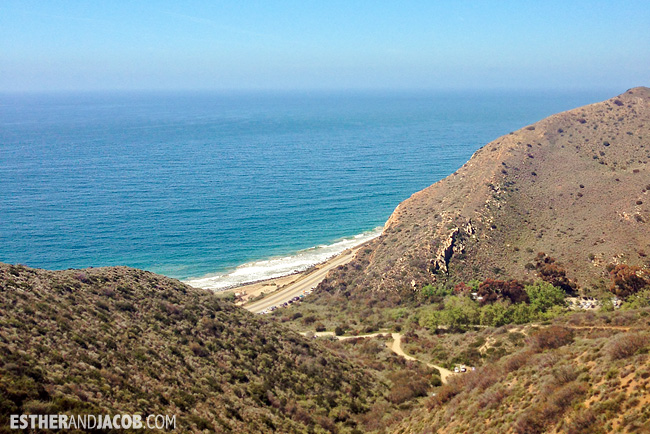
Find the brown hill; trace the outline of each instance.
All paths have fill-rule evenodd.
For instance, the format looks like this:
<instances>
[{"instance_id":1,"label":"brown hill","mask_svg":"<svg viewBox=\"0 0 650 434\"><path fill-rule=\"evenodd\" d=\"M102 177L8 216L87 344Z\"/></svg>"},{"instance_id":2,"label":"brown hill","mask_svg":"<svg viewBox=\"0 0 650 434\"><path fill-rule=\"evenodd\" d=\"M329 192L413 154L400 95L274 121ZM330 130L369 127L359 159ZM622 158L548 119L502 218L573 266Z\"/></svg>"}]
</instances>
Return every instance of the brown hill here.
<instances>
[{"instance_id":1,"label":"brown hill","mask_svg":"<svg viewBox=\"0 0 650 434\"><path fill-rule=\"evenodd\" d=\"M650 329L647 318L650 313L648 308L597 315L592 312L580 313L567 317L558 318L549 326L531 325L517 328L484 330L480 333L488 338L483 348L500 339L514 343L517 348L506 356L496 357L474 371L454 376L447 385L438 388L430 398L424 399L425 410L415 410L390 431L397 433L466 433L470 432L528 434L555 433L582 434L629 433L650 433L650 395L646 392L650 384ZM457 340L471 342L473 336L466 334ZM492 347L494 357L504 347ZM455 346L447 346L448 351L454 351Z\"/></svg>"},{"instance_id":2,"label":"brown hill","mask_svg":"<svg viewBox=\"0 0 650 434\"><path fill-rule=\"evenodd\" d=\"M349 432L355 429L375 404L388 410L392 407L383 397L389 393L387 384L376 375L376 371L362 366L261 316L256 316L217 297L211 292L192 288L178 281L143 271L121 267L53 272L0 264L0 432L9 432L9 415L14 414L151 414L175 415L179 432Z\"/></svg>"},{"instance_id":3,"label":"brown hill","mask_svg":"<svg viewBox=\"0 0 650 434\"><path fill-rule=\"evenodd\" d=\"M447 178L417 193L399 205L387 223L383 234L359 252L354 261L332 273L320 286L327 291L353 295L365 290L378 291L384 297L398 297L434 282L492 278L532 279L536 277L534 266L536 254L541 251L553 257L566 269L567 276L583 288L602 287L605 267L611 263L627 263L631 265L647 265L650 252L650 94L649 88L634 88L613 99L557 114L495 140L477 151L467 163Z\"/></svg>"}]
</instances>

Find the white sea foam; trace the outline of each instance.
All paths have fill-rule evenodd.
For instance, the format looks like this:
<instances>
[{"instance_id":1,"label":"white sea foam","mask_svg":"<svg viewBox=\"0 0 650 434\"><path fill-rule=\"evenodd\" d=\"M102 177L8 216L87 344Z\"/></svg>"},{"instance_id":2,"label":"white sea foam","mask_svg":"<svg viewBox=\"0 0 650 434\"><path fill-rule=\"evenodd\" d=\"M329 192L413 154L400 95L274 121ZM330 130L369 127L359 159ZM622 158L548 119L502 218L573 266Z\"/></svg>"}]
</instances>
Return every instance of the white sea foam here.
<instances>
[{"instance_id":1,"label":"white sea foam","mask_svg":"<svg viewBox=\"0 0 650 434\"><path fill-rule=\"evenodd\" d=\"M331 244L314 247L300 251L292 255L247 263L242 265L227 273L209 275L199 278L190 279L183 281L194 287L219 291L253 282L280 277L305 270L313 266L324 262L350 248L355 247L379 236L384 228L379 227L372 230L352 237L339 240Z\"/></svg>"}]
</instances>

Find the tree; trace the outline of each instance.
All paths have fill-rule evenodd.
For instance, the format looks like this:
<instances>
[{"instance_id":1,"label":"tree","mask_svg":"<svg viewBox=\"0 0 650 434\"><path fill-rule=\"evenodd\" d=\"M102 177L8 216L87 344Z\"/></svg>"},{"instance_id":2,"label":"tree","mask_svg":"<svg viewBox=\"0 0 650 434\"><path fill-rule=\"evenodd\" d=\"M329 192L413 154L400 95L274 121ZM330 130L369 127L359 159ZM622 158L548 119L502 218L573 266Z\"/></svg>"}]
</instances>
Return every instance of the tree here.
<instances>
[{"instance_id":1,"label":"tree","mask_svg":"<svg viewBox=\"0 0 650 434\"><path fill-rule=\"evenodd\" d=\"M521 304L514 305L511 310L511 314L512 322L518 324L522 324L527 323L536 318L537 314L535 310L531 305L523 303L519 303Z\"/></svg>"},{"instance_id":2,"label":"tree","mask_svg":"<svg viewBox=\"0 0 650 434\"><path fill-rule=\"evenodd\" d=\"M421 315L418 322L419 325L426 328L430 330L434 330L435 331L438 327L440 323L440 314L436 311L430 310Z\"/></svg>"},{"instance_id":3,"label":"tree","mask_svg":"<svg viewBox=\"0 0 650 434\"><path fill-rule=\"evenodd\" d=\"M510 307L507 302L501 301L497 301L497 302L483 306L480 310L480 324L482 325L496 327L502 326L508 324L512 321Z\"/></svg>"},{"instance_id":4,"label":"tree","mask_svg":"<svg viewBox=\"0 0 650 434\"><path fill-rule=\"evenodd\" d=\"M426 298L440 297L444 297L452 294L452 290L449 289L441 285L437 286L429 285L425 285L421 290L421 294Z\"/></svg>"},{"instance_id":5,"label":"tree","mask_svg":"<svg viewBox=\"0 0 650 434\"><path fill-rule=\"evenodd\" d=\"M456 295L462 295L467 296L472 292L472 288L464 283L465 282L459 282L454 288L453 293Z\"/></svg>"},{"instance_id":6,"label":"tree","mask_svg":"<svg viewBox=\"0 0 650 434\"><path fill-rule=\"evenodd\" d=\"M482 297L481 304L484 305L495 302L498 300L507 300L514 304L524 302L528 302L528 295L524 290L524 286L516 280L504 281L489 279L487 279L479 285L477 296Z\"/></svg>"},{"instance_id":7,"label":"tree","mask_svg":"<svg viewBox=\"0 0 650 434\"><path fill-rule=\"evenodd\" d=\"M440 312L442 321L444 323L451 328L464 329L466 326L479 323L479 311L476 302L467 297L462 297L452 296L447 298L444 310Z\"/></svg>"},{"instance_id":8,"label":"tree","mask_svg":"<svg viewBox=\"0 0 650 434\"><path fill-rule=\"evenodd\" d=\"M566 294L562 289L554 286L547 282L539 281L531 285L524 286L524 289L528 296L530 304L536 312L545 312L553 306L558 305L564 305Z\"/></svg>"}]
</instances>

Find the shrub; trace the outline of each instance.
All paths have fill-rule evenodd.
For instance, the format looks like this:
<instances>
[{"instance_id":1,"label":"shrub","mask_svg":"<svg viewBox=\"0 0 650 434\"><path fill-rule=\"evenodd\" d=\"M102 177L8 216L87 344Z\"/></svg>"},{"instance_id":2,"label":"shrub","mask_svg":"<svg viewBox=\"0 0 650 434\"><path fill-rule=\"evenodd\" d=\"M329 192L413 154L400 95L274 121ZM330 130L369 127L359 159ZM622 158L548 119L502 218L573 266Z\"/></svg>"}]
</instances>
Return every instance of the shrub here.
<instances>
[{"instance_id":1,"label":"shrub","mask_svg":"<svg viewBox=\"0 0 650 434\"><path fill-rule=\"evenodd\" d=\"M553 376L555 384L560 385L565 384L571 382L577 378L578 373L574 367L570 365L563 365L553 370Z\"/></svg>"},{"instance_id":2,"label":"shrub","mask_svg":"<svg viewBox=\"0 0 650 434\"><path fill-rule=\"evenodd\" d=\"M481 408L492 409L496 408L500 405L502 400L506 397L506 393L504 389L500 388L486 390L483 394L479 396L477 403L478 407Z\"/></svg>"},{"instance_id":3,"label":"shrub","mask_svg":"<svg viewBox=\"0 0 650 434\"><path fill-rule=\"evenodd\" d=\"M512 303L528 302L528 295L524 290L524 286L516 280L504 281L489 279L487 279L479 285L478 292L478 296L483 298L482 299L479 304L483 305L494 302L498 300L508 300Z\"/></svg>"},{"instance_id":4,"label":"shrub","mask_svg":"<svg viewBox=\"0 0 650 434\"><path fill-rule=\"evenodd\" d=\"M516 421L514 427L514 432L518 434L538 434L545 431L545 425L547 421L545 414L550 412L546 411L542 412L538 405L529 409L519 416Z\"/></svg>"},{"instance_id":5,"label":"shrub","mask_svg":"<svg viewBox=\"0 0 650 434\"><path fill-rule=\"evenodd\" d=\"M90 281L90 280L85 272L80 272L75 276L77 280L78 280L83 283L89 283Z\"/></svg>"},{"instance_id":6,"label":"shrub","mask_svg":"<svg viewBox=\"0 0 650 434\"><path fill-rule=\"evenodd\" d=\"M395 404L400 404L416 397L425 396L428 388L430 384L424 380L422 376L411 370L401 370L390 375L389 377L393 384L390 391L389 398L390 401Z\"/></svg>"},{"instance_id":7,"label":"shrub","mask_svg":"<svg viewBox=\"0 0 650 434\"><path fill-rule=\"evenodd\" d=\"M566 272L560 265L556 263L556 259L549 256L542 252L537 254L536 263L536 268L541 279L553 285L562 289L568 293L574 293L578 286L566 276Z\"/></svg>"},{"instance_id":8,"label":"shrub","mask_svg":"<svg viewBox=\"0 0 650 434\"><path fill-rule=\"evenodd\" d=\"M650 284L650 277L647 277L647 272L639 267L635 266L629 266L625 264L618 264L610 272L610 276L612 279L612 283L610 287L610 291L619 297L624 298L640 291Z\"/></svg>"},{"instance_id":9,"label":"shrub","mask_svg":"<svg viewBox=\"0 0 650 434\"><path fill-rule=\"evenodd\" d=\"M493 365L487 365L477 369L476 371L469 372L462 376L453 378L453 380L459 383L462 389L469 390L478 390L482 391L487 389L494 384L501 380L503 376L501 370L497 367Z\"/></svg>"},{"instance_id":10,"label":"shrub","mask_svg":"<svg viewBox=\"0 0 650 434\"><path fill-rule=\"evenodd\" d=\"M585 385L573 382L561 387L552 394L549 398L550 404L555 406L559 409L563 411L574 401L578 398L586 393L587 389Z\"/></svg>"},{"instance_id":11,"label":"shrub","mask_svg":"<svg viewBox=\"0 0 650 434\"><path fill-rule=\"evenodd\" d=\"M204 349L206 348L204 347L199 344L195 342L192 342L189 346L190 349L194 354L195 355L199 357L207 357L209 354L208 350Z\"/></svg>"},{"instance_id":12,"label":"shrub","mask_svg":"<svg viewBox=\"0 0 650 434\"><path fill-rule=\"evenodd\" d=\"M124 311L135 312L136 310L135 306L130 302L126 301L117 301L115 304L118 310Z\"/></svg>"},{"instance_id":13,"label":"shrub","mask_svg":"<svg viewBox=\"0 0 650 434\"><path fill-rule=\"evenodd\" d=\"M551 326L544 328L537 331L528 338L528 342L535 350L555 349L573 342L574 335L572 330L568 328L560 326Z\"/></svg>"},{"instance_id":14,"label":"shrub","mask_svg":"<svg viewBox=\"0 0 650 434\"><path fill-rule=\"evenodd\" d=\"M634 333L626 333L626 334L614 336L608 343L605 348L605 352L611 360L616 360L629 357L635 354L639 350L646 346L650 341L650 337L648 334Z\"/></svg>"},{"instance_id":15,"label":"shrub","mask_svg":"<svg viewBox=\"0 0 650 434\"><path fill-rule=\"evenodd\" d=\"M442 386L438 390L435 396L431 397L426 403L427 408L431 410L442 405L450 400L461 392L461 385L457 382L449 382L451 383Z\"/></svg>"},{"instance_id":16,"label":"shrub","mask_svg":"<svg viewBox=\"0 0 650 434\"><path fill-rule=\"evenodd\" d=\"M531 353L529 351L525 351L514 354L506 359L503 365L505 372L508 373L516 371L522 367L525 366L528 360L531 356Z\"/></svg>"},{"instance_id":17,"label":"shrub","mask_svg":"<svg viewBox=\"0 0 650 434\"><path fill-rule=\"evenodd\" d=\"M597 416L593 409L587 408L579 412L568 425L567 430L567 434L595 434L602 433L602 427L598 427L598 421Z\"/></svg>"}]
</instances>

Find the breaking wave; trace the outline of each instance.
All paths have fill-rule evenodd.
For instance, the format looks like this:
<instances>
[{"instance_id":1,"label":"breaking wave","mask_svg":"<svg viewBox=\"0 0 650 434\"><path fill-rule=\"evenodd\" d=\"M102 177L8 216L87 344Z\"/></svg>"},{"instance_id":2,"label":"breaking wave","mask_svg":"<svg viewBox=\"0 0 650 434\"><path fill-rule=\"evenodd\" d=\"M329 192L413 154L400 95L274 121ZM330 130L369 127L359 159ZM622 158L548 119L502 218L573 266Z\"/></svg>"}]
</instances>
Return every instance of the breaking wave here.
<instances>
[{"instance_id":1,"label":"breaking wave","mask_svg":"<svg viewBox=\"0 0 650 434\"><path fill-rule=\"evenodd\" d=\"M225 273L208 275L198 278L188 279L184 282L194 287L219 291L259 281L281 277L306 270L315 265L322 263L346 250L357 246L379 236L384 228L379 227L352 237L340 239L331 244L317 246L302 250L292 255L251 262L239 266L233 270Z\"/></svg>"}]
</instances>

